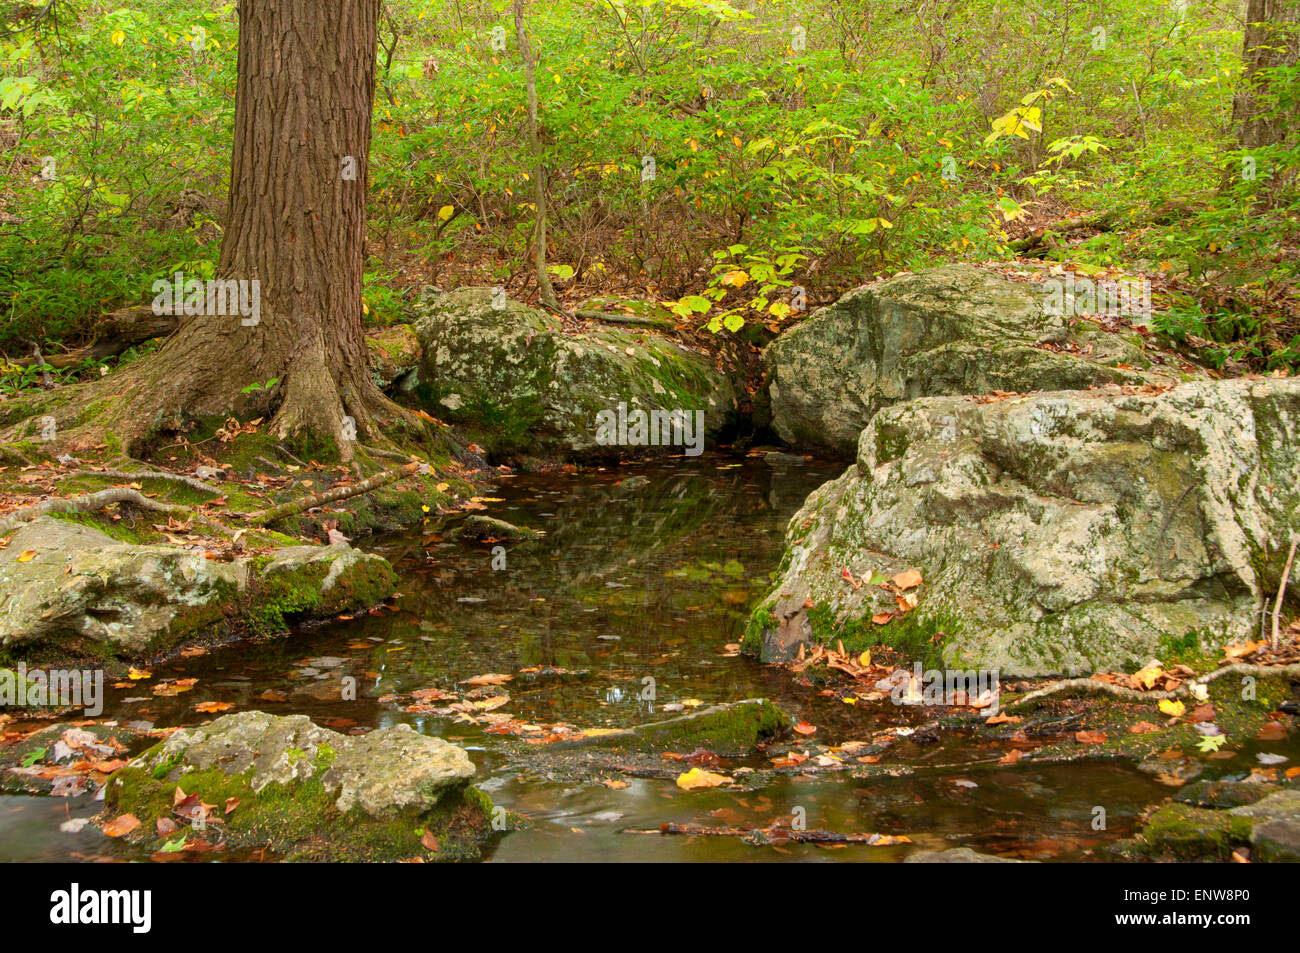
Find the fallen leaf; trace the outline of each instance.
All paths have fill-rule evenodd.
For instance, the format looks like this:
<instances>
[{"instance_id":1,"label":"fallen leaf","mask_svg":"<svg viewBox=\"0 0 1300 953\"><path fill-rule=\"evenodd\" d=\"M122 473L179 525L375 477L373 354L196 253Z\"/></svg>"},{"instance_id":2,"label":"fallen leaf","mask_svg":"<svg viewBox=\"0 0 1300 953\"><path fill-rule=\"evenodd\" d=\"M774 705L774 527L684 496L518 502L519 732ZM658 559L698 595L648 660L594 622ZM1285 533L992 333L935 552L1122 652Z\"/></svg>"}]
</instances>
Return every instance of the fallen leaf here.
<instances>
[{"instance_id":1,"label":"fallen leaf","mask_svg":"<svg viewBox=\"0 0 1300 953\"><path fill-rule=\"evenodd\" d=\"M115 838L123 836L132 832L141 827L141 822L134 814L123 814L106 823L103 828L104 835Z\"/></svg>"},{"instance_id":2,"label":"fallen leaf","mask_svg":"<svg viewBox=\"0 0 1300 953\"><path fill-rule=\"evenodd\" d=\"M1139 721L1128 726L1128 731L1133 734L1142 734L1156 732L1162 730L1158 725L1145 721Z\"/></svg>"},{"instance_id":3,"label":"fallen leaf","mask_svg":"<svg viewBox=\"0 0 1300 953\"><path fill-rule=\"evenodd\" d=\"M711 788L730 782L730 778L724 775L706 771L700 768L692 768L691 770L680 775L676 781L677 786L685 790L693 790L703 788Z\"/></svg>"},{"instance_id":4,"label":"fallen leaf","mask_svg":"<svg viewBox=\"0 0 1300 953\"><path fill-rule=\"evenodd\" d=\"M1091 745L1104 743L1107 739L1107 735L1103 732L1088 730L1082 730L1075 733L1075 740L1081 743Z\"/></svg>"},{"instance_id":5,"label":"fallen leaf","mask_svg":"<svg viewBox=\"0 0 1300 953\"><path fill-rule=\"evenodd\" d=\"M891 583L896 591L902 592L915 587L921 584L923 580L921 573L914 569L910 569L899 573L892 578Z\"/></svg>"},{"instance_id":6,"label":"fallen leaf","mask_svg":"<svg viewBox=\"0 0 1300 953\"><path fill-rule=\"evenodd\" d=\"M1174 699L1161 699L1158 704L1158 709L1163 713L1172 717L1181 717L1186 711L1185 706L1182 702Z\"/></svg>"},{"instance_id":7,"label":"fallen leaf","mask_svg":"<svg viewBox=\"0 0 1300 953\"><path fill-rule=\"evenodd\" d=\"M214 713L226 711L234 707L234 703L215 701L206 701L198 704L194 706L194 711L202 713Z\"/></svg>"}]
</instances>

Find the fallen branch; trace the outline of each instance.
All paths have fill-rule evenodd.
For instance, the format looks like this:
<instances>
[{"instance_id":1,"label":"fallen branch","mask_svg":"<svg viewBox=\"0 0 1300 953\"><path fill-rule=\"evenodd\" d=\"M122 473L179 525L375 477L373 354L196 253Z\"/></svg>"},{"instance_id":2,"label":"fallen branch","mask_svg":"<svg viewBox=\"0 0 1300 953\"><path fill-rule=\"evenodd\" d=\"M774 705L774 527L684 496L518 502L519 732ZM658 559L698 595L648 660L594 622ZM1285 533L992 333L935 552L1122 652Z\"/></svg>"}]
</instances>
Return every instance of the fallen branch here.
<instances>
[{"instance_id":1,"label":"fallen branch","mask_svg":"<svg viewBox=\"0 0 1300 953\"><path fill-rule=\"evenodd\" d=\"M295 501L283 503L247 517L250 522L263 525L275 522L304 511L330 503L348 499L370 492L396 480L401 477L412 474L417 471L419 465L414 462L393 470L385 471L359 483L338 487Z\"/></svg>"},{"instance_id":2,"label":"fallen branch","mask_svg":"<svg viewBox=\"0 0 1300 953\"><path fill-rule=\"evenodd\" d=\"M688 824L662 823L658 829L626 829L622 833L639 834L722 836L737 837L751 846L767 846L784 843L835 843L886 846L912 842L907 837L876 834L844 833L819 829L803 830L782 827L754 828L711 827L702 825Z\"/></svg>"},{"instance_id":3,"label":"fallen branch","mask_svg":"<svg viewBox=\"0 0 1300 953\"><path fill-rule=\"evenodd\" d=\"M60 369L73 367L86 361L102 362L152 339L169 335L179 327L180 318L172 314L154 314L151 305L126 307L105 316L95 330L95 339L91 345L60 355L43 357L38 354L12 361L19 366L46 365Z\"/></svg>"},{"instance_id":4,"label":"fallen branch","mask_svg":"<svg viewBox=\"0 0 1300 953\"><path fill-rule=\"evenodd\" d=\"M1297 549L1297 544L1300 540L1300 536L1293 536L1277 594L1272 615L1272 629L1271 648L1276 651L1280 638L1280 613Z\"/></svg>"},{"instance_id":5,"label":"fallen branch","mask_svg":"<svg viewBox=\"0 0 1300 953\"><path fill-rule=\"evenodd\" d=\"M6 533L41 516L56 513L91 513L115 504L130 503L142 509L167 514L188 514L192 511L188 507L161 503L144 496L135 490L126 488L111 488L93 493L75 497L50 499L18 510L0 522L0 534Z\"/></svg>"}]
</instances>

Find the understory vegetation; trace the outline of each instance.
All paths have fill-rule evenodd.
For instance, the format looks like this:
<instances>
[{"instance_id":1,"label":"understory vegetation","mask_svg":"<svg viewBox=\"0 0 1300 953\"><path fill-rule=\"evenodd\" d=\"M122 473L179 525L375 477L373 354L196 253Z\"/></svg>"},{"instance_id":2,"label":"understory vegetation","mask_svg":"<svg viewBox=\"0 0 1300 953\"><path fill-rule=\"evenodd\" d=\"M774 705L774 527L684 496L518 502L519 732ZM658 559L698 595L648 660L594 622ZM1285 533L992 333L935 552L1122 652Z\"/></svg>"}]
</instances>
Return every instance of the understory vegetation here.
<instances>
[{"instance_id":1,"label":"understory vegetation","mask_svg":"<svg viewBox=\"0 0 1300 953\"><path fill-rule=\"evenodd\" d=\"M1155 289L1154 328L1222 369L1265 371L1300 368L1300 302L1296 295L1299 144L1292 138L1243 150L1233 112L1243 64L1243 16L1237 3L1049 2L1022 8L985 0L883 4L861 0L617 0L536 4L528 21L538 62L539 156L529 151L523 65L508 9L482 0L386 0L382 13L370 180L365 306L368 325L394 323L426 285L498 284L517 298L536 296L534 168L544 169L550 279L568 307L606 293L665 302L684 324L724 334L773 332L864 281L949 260L1047 259L1084 274L1146 275ZM8 393L106 374L119 360L82 359L54 369L33 362L89 343L101 314L149 301L151 284L176 272L211 278L223 235L234 108L237 26L234 2L85 1L33 23L28 9L1 40L0 349L7 357L0 390ZM1300 83L1294 66L1276 69L1257 108L1282 119L1297 111Z\"/></svg>"}]
</instances>

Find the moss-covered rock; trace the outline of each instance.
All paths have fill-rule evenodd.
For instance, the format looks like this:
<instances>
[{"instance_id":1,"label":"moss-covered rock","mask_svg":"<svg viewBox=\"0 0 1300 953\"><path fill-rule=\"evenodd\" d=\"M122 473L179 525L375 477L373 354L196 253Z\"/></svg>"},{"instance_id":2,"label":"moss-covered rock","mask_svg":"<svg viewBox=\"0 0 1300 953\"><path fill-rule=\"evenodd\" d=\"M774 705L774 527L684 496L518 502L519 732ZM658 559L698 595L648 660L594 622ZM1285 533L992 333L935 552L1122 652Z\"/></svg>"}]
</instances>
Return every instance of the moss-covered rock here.
<instances>
[{"instance_id":1,"label":"moss-covered rock","mask_svg":"<svg viewBox=\"0 0 1300 953\"><path fill-rule=\"evenodd\" d=\"M1169 804L1157 810L1141 831L1140 841L1145 852L1151 855L1181 860L1229 860L1234 850L1249 846L1252 825L1248 819L1234 816L1227 812L1194 807L1181 804Z\"/></svg>"},{"instance_id":2,"label":"moss-covered rock","mask_svg":"<svg viewBox=\"0 0 1300 953\"><path fill-rule=\"evenodd\" d=\"M419 396L429 413L464 426L479 443L498 454L585 458L668 451L673 447L603 445L598 439L598 413L616 410L621 402L631 411L703 411L707 434L716 435L732 421L739 403L733 383L706 358L654 333L599 326L570 334L556 317L514 301L494 297L491 289L467 288L439 295L426 302L414 326L424 349Z\"/></svg>"},{"instance_id":3,"label":"moss-covered rock","mask_svg":"<svg viewBox=\"0 0 1300 953\"><path fill-rule=\"evenodd\" d=\"M1113 387L984 401L960 397L923 398L882 409L862 433L856 465L815 492L788 524L786 551L775 586L751 618L745 646L771 660L857 625L883 642L899 641L941 649L944 663L1028 675L1134 669L1150 659L1217 649L1258 632L1258 609L1280 583L1287 541L1300 516L1300 474L1293 449L1300 444L1300 380L1193 381L1166 391ZM916 609L882 626L870 626L872 616L897 609L895 594L877 583L909 568L922 572Z\"/></svg>"},{"instance_id":4,"label":"moss-covered rock","mask_svg":"<svg viewBox=\"0 0 1300 953\"><path fill-rule=\"evenodd\" d=\"M260 712L244 712L220 718L208 725L179 731L120 770L106 786L104 820L123 814L133 814L142 824L133 837L158 847L175 836L159 837L156 822L166 818L192 829L198 805L206 805L199 827L212 828L229 847L266 847L293 861L462 860L476 860L493 832L493 808L488 797L469 784L476 770L463 750L441 739L420 735L408 725L387 726L362 736L347 736L318 727L303 715L279 717ZM198 802L178 801L177 789Z\"/></svg>"},{"instance_id":5,"label":"moss-covered rock","mask_svg":"<svg viewBox=\"0 0 1300 953\"><path fill-rule=\"evenodd\" d=\"M718 705L679 717L637 726L628 729L594 734L578 741L561 742L554 746L558 749L578 747L641 751L687 751L703 748L723 756L741 756L747 754L758 744L776 737L790 726L792 719L767 699L748 699L740 701Z\"/></svg>"},{"instance_id":6,"label":"moss-covered rock","mask_svg":"<svg viewBox=\"0 0 1300 953\"><path fill-rule=\"evenodd\" d=\"M9 657L52 657L135 658L163 652L196 638L275 634L302 619L325 618L378 604L396 590L396 575L385 559L344 546L295 546L266 555L221 561L206 558L203 552L172 545L136 545L119 542L91 526L45 517L17 529L0 558L0 649Z\"/></svg>"},{"instance_id":7,"label":"moss-covered rock","mask_svg":"<svg viewBox=\"0 0 1300 953\"><path fill-rule=\"evenodd\" d=\"M367 335L366 341L368 349L370 371L375 382L382 390L396 386L399 390L410 390L416 386L422 350L418 336L410 325L398 324Z\"/></svg>"},{"instance_id":8,"label":"moss-covered rock","mask_svg":"<svg viewBox=\"0 0 1300 953\"><path fill-rule=\"evenodd\" d=\"M1109 383L1141 384L1182 379L1154 369L1139 340L1102 331L1093 324L1046 313L1046 285L1011 280L971 265L951 265L900 277L847 293L834 305L817 312L766 347L764 357L773 430L788 443L852 455L860 433L878 410L894 403L923 396L1081 389Z\"/></svg>"}]
</instances>

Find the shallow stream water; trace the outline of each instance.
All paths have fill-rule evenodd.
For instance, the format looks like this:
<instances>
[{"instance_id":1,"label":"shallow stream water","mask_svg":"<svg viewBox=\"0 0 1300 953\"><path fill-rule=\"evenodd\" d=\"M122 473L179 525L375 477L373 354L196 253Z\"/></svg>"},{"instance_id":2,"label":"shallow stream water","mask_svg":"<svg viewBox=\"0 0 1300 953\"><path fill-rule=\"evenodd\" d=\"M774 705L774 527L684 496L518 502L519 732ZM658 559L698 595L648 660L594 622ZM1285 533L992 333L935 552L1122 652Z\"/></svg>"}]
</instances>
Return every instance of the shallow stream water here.
<instances>
[{"instance_id":1,"label":"shallow stream water","mask_svg":"<svg viewBox=\"0 0 1300 953\"><path fill-rule=\"evenodd\" d=\"M757 792L682 791L670 781L630 778L625 788L553 780L504 754L501 740L474 724L402 711L388 696L429 687L453 689L457 682L486 673L511 674L509 712L525 721L611 728L670 716L679 707L767 696L792 715L818 726L817 742L836 743L865 737L904 718L896 707L850 707L725 648L739 641L748 609L762 593L779 559L785 524L810 491L840 471L838 465L705 457L644 466L505 479L482 504L484 514L547 531L543 540L502 550L453 542L439 524L365 544L390 558L399 570L401 594L390 607L267 643L231 645L154 669L152 679L198 678L193 690L160 698L141 685L109 690L104 718L163 727L207 721L193 706L209 700L278 714L302 713L335 730L357 732L402 721L465 746L478 767L478 783L499 804L529 817L531 824L500 839L489 857L494 862L549 860L655 861L728 860L895 861L913 849L959 846L1037 859L1088 859L1101 844L1133 833L1135 816L1170 791L1126 764L1089 762L999 769L974 741L915 750L916 774L867 780L830 776L784 778ZM0 860L147 859L147 854L87 826L75 833L60 829L68 820L92 816L99 807L89 795L69 799L0 796ZM908 835L913 843L893 846L749 846L734 837L692 837L626 833L670 823L766 827L802 807L810 829ZM358 700L339 701L342 677L358 679ZM1091 807L1106 804L1107 831L1091 830ZM655 702L638 701L647 677L654 679Z\"/></svg>"}]
</instances>

